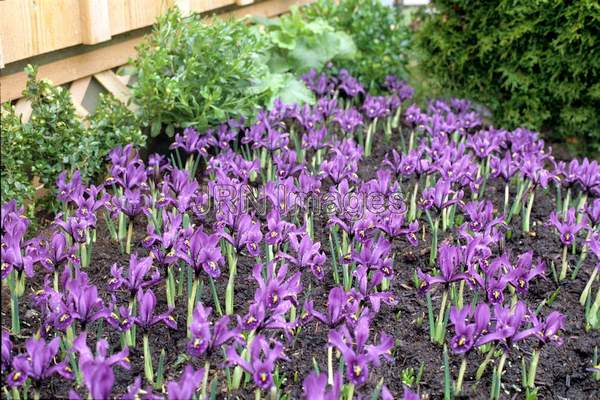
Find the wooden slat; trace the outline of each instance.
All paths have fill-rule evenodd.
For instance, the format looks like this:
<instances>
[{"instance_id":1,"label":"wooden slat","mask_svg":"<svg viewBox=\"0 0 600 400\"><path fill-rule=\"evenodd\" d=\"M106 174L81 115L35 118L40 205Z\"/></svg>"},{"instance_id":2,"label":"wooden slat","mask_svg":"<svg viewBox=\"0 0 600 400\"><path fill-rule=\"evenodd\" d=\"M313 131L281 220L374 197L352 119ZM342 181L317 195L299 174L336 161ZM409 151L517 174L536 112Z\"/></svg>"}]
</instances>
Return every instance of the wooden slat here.
<instances>
[{"instance_id":1,"label":"wooden slat","mask_svg":"<svg viewBox=\"0 0 600 400\"><path fill-rule=\"evenodd\" d=\"M143 27L151 25L159 15L161 15L168 7L166 0L109 0L109 4L111 31L113 35L137 29Z\"/></svg>"},{"instance_id":2,"label":"wooden slat","mask_svg":"<svg viewBox=\"0 0 600 400\"><path fill-rule=\"evenodd\" d=\"M135 47L143 41L143 37L139 36L120 42L92 50L88 52L39 66L38 78L49 78L54 84L59 85L123 65L136 55ZM249 6L221 14L226 17L242 17L247 15L270 16L280 15L288 10L292 4L306 4L311 0L267 0ZM27 76L23 71L4 76L0 70L0 98L2 102L19 98L27 80Z\"/></svg>"},{"instance_id":3,"label":"wooden slat","mask_svg":"<svg viewBox=\"0 0 600 400\"><path fill-rule=\"evenodd\" d=\"M108 91L117 99L128 106L132 111L136 111L137 107L134 103L128 104L131 97L131 92L129 88L118 79L117 75L110 70L104 71L94 75L94 78Z\"/></svg>"},{"instance_id":4,"label":"wooden slat","mask_svg":"<svg viewBox=\"0 0 600 400\"><path fill-rule=\"evenodd\" d=\"M5 63L4 62L5 57L4 56L2 41L2 37L0 35L0 69L4 68Z\"/></svg>"},{"instance_id":5,"label":"wooden slat","mask_svg":"<svg viewBox=\"0 0 600 400\"><path fill-rule=\"evenodd\" d=\"M236 5L241 6L246 6L251 4L254 3L254 0L236 0Z\"/></svg>"},{"instance_id":6,"label":"wooden slat","mask_svg":"<svg viewBox=\"0 0 600 400\"><path fill-rule=\"evenodd\" d=\"M63 84L86 76L92 75L100 71L107 70L127 63L130 57L136 54L135 47L142 42L143 38L140 36L109 46L96 49L86 53L70 57L54 62L39 66L38 78L47 78L57 85ZM18 98L25 87L27 80L27 76L25 72L20 72L5 76L0 75L0 101L2 102Z\"/></svg>"},{"instance_id":7,"label":"wooden slat","mask_svg":"<svg viewBox=\"0 0 600 400\"><path fill-rule=\"evenodd\" d=\"M72 82L69 88L69 91L71 95L72 102L75 103L81 104L84 98L88 88L91 81L91 77L86 77Z\"/></svg>"},{"instance_id":8,"label":"wooden slat","mask_svg":"<svg viewBox=\"0 0 600 400\"><path fill-rule=\"evenodd\" d=\"M206 12L211 10L215 10L227 6L234 5L236 0L190 0L190 6L192 11L198 13Z\"/></svg>"},{"instance_id":9,"label":"wooden slat","mask_svg":"<svg viewBox=\"0 0 600 400\"><path fill-rule=\"evenodd\" d=\"M108 4L108 0L80 0L82 39L82 44L94 44L109 40L111 37L111 30Z\"/></svg>"},{"instance_id":10,"label":"wooden slat","mask_svg":"<svg viewBox=\"0 0 600 400\"><path fill-rule=\"evenodd\" d=\"M32 112L32 104L30 100L24 98L20 98L17 102L15 106L15 110L16 114L20 116L22 122L28 122L31 116Z\"/></svg>"}]
</instances>

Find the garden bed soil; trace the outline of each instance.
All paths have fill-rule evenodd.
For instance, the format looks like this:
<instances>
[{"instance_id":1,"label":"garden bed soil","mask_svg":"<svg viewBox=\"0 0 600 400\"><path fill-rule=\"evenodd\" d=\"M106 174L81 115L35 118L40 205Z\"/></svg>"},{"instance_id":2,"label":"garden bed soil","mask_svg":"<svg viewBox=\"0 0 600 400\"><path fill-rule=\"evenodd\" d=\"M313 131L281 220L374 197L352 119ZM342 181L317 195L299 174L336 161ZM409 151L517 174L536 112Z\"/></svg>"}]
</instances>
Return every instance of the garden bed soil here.
<instances>
[{"instance_id":1,"label":"garden bed soil","mask_svg":"<svg viewBox=\"0 0 600 400\"><path fill-rule=\"evenodd\" d=\"M420 237L417 249L401 239L394 242L396 278L391 285L399 300L395 307L384 305L371 324L372 336L382 331L394 337L397 346L393 349L394 363L383 361L381 367L371 369L367 389L359 393L371 393L381 378L396 397L402 398L402 371L413 367L416 374L420 367L424 367L419 388L424 399L443 399L442 347L430 343L427 322L425 298L418 294L412 282L415 268L427 269L430 245L430 237ZM566 315L563 346L556 348L548 346L541 351L536 382L540 399L600 399L600 385L586 369L591 367L594 346L600 345L599 331L584 332L585 318L578 300L592 269L592 257L588 257L576 280L560 284L560 293L551 307ZM326 355L328 328L314 320L306 326L287 348L286 354L290 361L278 361L280 374L286 377L283 391L295 399L302 396L302 379L314 370L314 361L323 369L327 364ZM548 267L552 261L559 266L561 244L552 228L544 224L554 207L554 196L539 191L532 214L532 235L524 237L516 234L506 244L507 251L514 256L532 249L535 256L541 256ZM165 379L178 379L185 362L192 362L196 368L204 367L204 360L180 360L180 354L186 354L186 305L184 296L179 298L174 314L180 329L174 331L161 324L151 330L150 341L156 370L161 349L165 349ZM118 245L111 242L103 218L98 218L99 223L92 261L87 272L93 284L97 285L101 296L106 301L111 298L106 286L112 264L128 265L129 256L120 254ZM251 275L254 259L242 256L239 260L235 292L235 311L243 315L252 301L257 286ZM474 374L483 359L481 354L470 352L463 387L463 398L489 399L492 368L488 368L480 383L474 382ZM522 398L520 379L521 356L531 354L527 341L521 349L509 355L502 380L503 398ZM115 367L116 379L113 392L116 396L124 393L135 377L144 373L141 337L138 333L138 348L130 350L131 370ZM328 291L335 286L330 273L319 282L306 270L302 277L304 297L309 293L318 310L326 309ZM14 340L16 353L24 350L24 338L33 335L40 322L29 296L25 295L21 300L22 336ZM217 377L221 391L217 398L254 398L250 388L227 395L225 391L225 376L222 353L209 356L210 366L209 380ZM558 289L547 270L547 279L535 279L531 284L526 302L534 308ZM375 141L373 155L360 163L359 176L363 179L373 178L391 144ZM53 378L44 382L40 392L43 399L67 398L70 387L61 379ZM323 249L330 261L326 219L315 217L315 239L321 241ZM9 291L2 285L2 327L10 327ZM490 182L486 197L498 204L504 194L501 182ZM158 301L157 310L161 312L167 308L163 284L154 288ZM112 347L119 344L119 334L107 325L104 330ZM137 223L133 242L139 244L145 234L145 224ZM461 359L450 353L451 375L456 377ZM224 295L227 278L225 274L216 282L218 293ZM205 285L202 295L203 304L213 307L210 292ZM42 280L39 275L27 284L34 291L42 287ZM129 301L122 292L117 295L118 304ZM433 304L439 304L440 293L432 292ZM521 222L517 216L511 223L517 228ZM94 332L98 323L90 325L90 332ZM95 342L94 335L90 334L87 342Z\"/></svg>"}]
</instances>

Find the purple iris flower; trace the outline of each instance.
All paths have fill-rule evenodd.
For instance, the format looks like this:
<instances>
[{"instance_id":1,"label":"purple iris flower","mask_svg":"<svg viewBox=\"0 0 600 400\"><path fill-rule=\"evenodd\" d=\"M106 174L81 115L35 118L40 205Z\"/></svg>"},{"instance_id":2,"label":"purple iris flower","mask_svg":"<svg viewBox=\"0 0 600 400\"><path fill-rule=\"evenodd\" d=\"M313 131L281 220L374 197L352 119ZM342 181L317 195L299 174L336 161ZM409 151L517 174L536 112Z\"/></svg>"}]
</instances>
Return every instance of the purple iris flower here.
<instances>
[{"instance_id":1,"label":"purple iris flower","mask_svg":"<svg viewBox=\"0 0 600 400\"><path fill-rule=\"evenodd\" d=\"M535 314L530 315L530 319L533 326L534 331L533 335L544 345L549 343L557 347L563 345L563 340L561 336L559 336L559 331L563 329L566 323L566 316L557 311L553 311L546 317L545 321L539 320Z\"/></svg>"},{"instance_id":2,"label":"purple iris flower","mask_svg":"<svg viewBox=\"0 0 600 400\"><path fill-rule=\"evenodd\" d=\"M267 216L267 227L268 231L265 236L265 241L270 245L278 246L287 241L290 235L299 233L300 229L293 224L283 220L278 209L273 209Z\"/></svg>"},{"instance_id":3,"label":"purple iris flower","mask_svg":"<svg viewBox=\"0 0 600 400\"><path fill-rule=\"evenodd\" d=\"M419 205L422 209L429 210L427 209L435 208L438 212L447 207L457 203L463 198L463 190L456 192L451 189L451 185L449 181L440 178L433 187L429 187L423 190L421 199ZM449 197L453 196L452 199Z\"/></svg>"},{"instance_id":4,"label":"purple iris flower","mask_svg":"<svg viewBox=\"0 0 600 400\"><path fill-rule=\"evenodd\" d=\"M114 263L111 269L111 273L112 277L108 283L109 288L114 291L124 287L130 292L130 298L134 298L139 290L154 285L160 281L160 273L156 268L148 280L146 278L152 267L153 260L150 256L138 259L137 254L131 254L127 275L124 279L123 274L123 268Z\"/></svg>"},{"instance_id":5,"label":"purple iris flower","mask_svg":"<svg viewBox=\"0 0 600 400\"><path fill-rule=\"evenodd\" d=\"M298 305L297 298L302 289L302 285L300 281L301 273L297 272L288 278L287 277L288 268L287 264L282 264L276 271L274 262L267 263L266 274L266 279L264 279L262 273L264 268L262 264L256 264L252 271L252 275L259 285L255 295L255 301L262 301L271 309L277 308L283 302L288 302L296 306Z\"/></svg>"},{"instance_id":6,"label":"purple iris flower","mask_svg":"<svg viewBox=\"0 0 600 400\"><path fill-rule=\"evenodd\" d=\"M190 326L191 338L187 345L187 350L192 356L199 357L206 353L210 353L234 339L240 338L240 327L229 329L230 318L226 315L222 317L213 325L209 318L213 310L209 307L204 307L201 302L198 302L193 312L193 318Z\"/></svg>"},{"instance_id":7,"label":"purple iris flower","mask_svg":"<svg viewBox=\"0 0 600 400\"><path fill-rule=\"evenodd\" d=\"M529 285L529 283L534 277L545 274L545 266L543 261L539 260L534 265L532 261L534 252L530 251L520 255L517 261L517 265L509 273L510 283L520 295L527 292Z\"/></svg>"},{"instance_id":8,"label":"purple iris flower","mask_svg":"<svg viewBox=\"0 0 600 400\"><path fill-rule=\"evenodd\" d=\"M33 246L27 245L22 250L21 241L19 237L5 235L2 239L2 250L0 255L1 263L1 278L6 279L13 269L14 269L20 273L25 272L26 276L31 277L34 275L34 265L38 260L38 250Z\"/></svg>"},{"instance_id":9,"label":"purple iris flower","mask_svg":"<svg viewBox=\"0 0 600 400\"><path fill-rule=\"evenodd\" d=\"M77 193L82 191L82 182L80 173L77 169L72 175L70 181L67 181L67 171L64 171L59 174L56 181L57 191L57 199L63 202L68 202L72 201L72 196Z\"/></svg>"},{"instance_id":10,"label":"purple iris flower","mask_svg":"<svg viewBox=\"0 0 600 400\"><path fill-rule=\"evenodd\" d=\"M301 145L302 149L307 150L311 149L314 150L318 150L326 147L327 143L326 138L328 131L326 127L319 127L321 128L311 129L302 135Z\"/></svg>"},{"instance_id":11,"label":"purple iris flower","mask_svg":"<svg viewBox=\"0 0 600 400\"><path fill-rule=\"evenodd\" d=\"M399 213L395 211L388 211L382 215L381 219L377 225L377 227L387 235L390 240L398 237L403 234L412 246L418 246L418 241L417 234L419 230L419 222L415 221L405 226L405 220L404 213Z\"/></svg>"},{"instance_id":12,"label":"purple iris flower","mask_svg":"<svg viewBox=\"0 0 600 400\"><path fill-rule=\"evenodd\" d=\"M347 304L347 295L342 287L334 287L329 291L327 307L327 314L322 314L314 309L314 302L311 300L307 301L304 308L310 315L329 327L332 330L350 318L350 316L347 311L348 309Z\"/></svg>"},{"instance_id":13,"label":"purple iris flower","mask_svg":"<svg viewBox=\"0 0 600 400\"><path fill-rule=\"evenodd\" d=\"M177 329L177 323L174 317L171 314L173 309L170 309L166 312L157 316L154 315L156 306L156 298L151 288L145 291L142 289L138 291L137 297L137 301L139 309L138 316L134 318L135 323L146 332L153 326L160 322L163 322L172 329Z\"/></svg>"},{"instance_id":14,"label":"purple iris flower","mask_svg":"<svg viewBox=\"0 0 600 400\"><path fill-rule=\"evenodd\" d=\"M48 247L44 253L44 256L40 258L40 264L49 271L58 270L69 261L78 266L79 261L76 255L76 247L74 246L69 247L64 233L56 230L52 235Z\"/></svg>"},{"instance_id":15,"label":"purple iris flower","mask_svg":"<svg viewBox=\"0 0 600 400\"><path fill-rule=\"evenodd\" d=\"M386 88L393 92L397 94L402 102L412 97L415 91L406 81L402 80L395 76L390 75L386 76L385 83Z\"/></svg>"},{"instance_id":16,"label":"purple iris flower","mask_svg":"<svg viewBox=\"0 0 600 400\"><path fill-rule=\"evenodd\" d=\"M1 371L4 373L9 369L12 362L12 350L13 346L11 341L9 332L2 328L1 347Z\"/></svg>"},{"instance_id":17,"label":"purple iris flower","mask_svg":"<svg viewBox=\"0 0 600 400\"><path fill-rule=\"evenodd\" d=\"M468 220L468 227L474 232L480 232L491 226L495 226L504 222L504 216L499 216L494 219L494 210L493 203L488 200L483 201L474 201L464 204L461 208Z\"/></svg>"},{"instance_id":18,"label":"purple iris flower","mask_svg":"<svg viewBox=\"0 0 600 400\"><path fill-rule=\"evenodd\" d=\"M333 384L329 390L327 390L328 383L327 382L328 378L326 373L317 374L316 372L312 372L303 380L303 397L307 400L338 400L341 394L342 378L340 374L336 371L333 377Z\"/></svg>"},{"instance_id":19,"label":"purple iris flower","mask_svg":"<svg viewBox=\"0 0 600 400\"><path fill-rule=\"evenodd\" d=\"M361 300L368 299L372 310L376 313L379 312L381 302L390 305L396 305L398 301L395 295L390 291L377 291L377 287L381 284L386 275L383 271L385 267L370 274L368 270L365 266L361 265L354 270L353 274L356 278L358 282L358 291L353 288L353 294Z\"/></svg>"},{"instance_id":20,"label":"purple iris flower","mask_svg":"<svg viewBox=\"0 0 600 400\"><path fill-rule=\"evenodd\" d=\"M125 306L119 306L117 310L112 311L110 315L105 319L113 328L122 333L128 331L134 323L134 318L129 307ZM113 310L114 305L109 308Z\"/></svg>"},{"instance_id":21,"label":"purple iris flower","mask_svg":"<svg viewBox=\"0 0 600 400\"><path fill-rule=\"evenodd\" d=\"M349 134L353 134L358 126L363 125L363 119L362 115L359 111L354 108L349 108L347 109L341 109L336 111L334 120L345 133Z\"/></svg>"},{"instance_id":22,"label":"purple iris flower","mask_svg":"<svg viewBox=\"0 0 600 400\"><path fill-rule=\"evenodd\" d=\"M103 301L98 295L98 290L96 286L89 283L86 275L82 272L78 272L77 277L66 282L66 300L65 305L66 309L58 317L59 321L67 315L80 321L83 331L87 324L110 315L110 311L105 307Z\"/></svg>"},{"instance_id":23,"label":"purple iris flower","mask_svg":"<svg viewBox=\"0 0 600 400\"><path fill-rule=\"evenodd\" d=\"M535 334L536 329L532 328L521 330L522 327L526 321L526 317L528 313L527 308L524 302L520 301L513 307L509 306L504 307L498 304L494 306L494 313L495 325L491 332L480 337L476 345L481 345L489 342L496 341L505 344L509 349L515 343L528 337Z\"/></svg>"},{"instance_id":24,"label":"purple iris flower","mask_svg":"<svg viewBox=\"0 0 600 400\"><path fill-rule=\"evenodd\" d=\"M77 208L76 215L83 219L86 219L90 221L90 225L95 226L96 220L96 213L101 208L110 200L110 195L105 192L103 188L92 185L77 193L72 196L72 199Z\"/></svg>"},{"instance_id":25,"label":"purple iris flower","mask_svg":"<svg viewBox=\"0 0 600 400\"><path fill-rule=\"evenodd\" d=\"M91 225L89 220L81 217L75 216L68 217L68 218L65 222L62 217L62 213L60 213L55 217L54 223L63 229L66 233L70 235L74 242L81 243L85 243L87 239L86 234L87 230Z\"/></svg>"},{"instance_id":26,"label":"purple iris flower","mask_svg":"<svg viewBox=\"0 0 600 400\"><path fill-rule=\"evenodd\" d=\"M118 215L120 211L131 219L145 211L149 207L150 203L149 199L138 189L130 190L125 188L124 194L120 196L113 196L110 204L107 204L107 208L111 211L111 217L115 219Z\"/></svg>"},{"instance_id":27,"label":"purple iris flower","mask_svg":"<svg viewBox=\"0 0 600 400\"><path fill-rule=\"evenodd\" d=\"M510 152L505 152L504 157L500 158L493 156L490 159L490 175L495 178L500 177L507 183L511 180L513 176L517 173L519 169L519 165L513 157Z\"/></svg>"},{"instance_id":28,"label":"purple iris flower","mask_svg":"<svg viewBox=\"0 0 600 400\"><path fill-rule=\"evenodd\" d=\"M198 146L198 142L200 137L197 131L193 128L185 128L183 134L176 134L174 142L168 148L172 150L177 149L181 149L188 154L196 153L199 149Z\"/></svg>"},{"instance_id":29,"label":"purple iris flower","mask_svg":"<svg viewBox=\"0 0 600 400\"><path fill-rule=\"evenodd\" d=\"M104 184L117 184L127 191L134 191L143 189L147 187L147 183L148 177L145 165L140 159L136 159L129 162L124 166L113 166L111 169L111 175Z\"/></svg>"},{"instance_id":30,"label":"purple iris flower","mask_svg":"<svg viewBox=\"0 0 600 400\"><path fill-rule=\"evenodd\" d=\"M333 91L335 87L335 80L330 78L324 73L318 73L313 67L309 72L302 76L302 80L304 81L307 87L317 95L321 96L329 93Z\"/></svg>"},{"instance_id":31,"label":"purple iris flower","mask_svg":"<svg viewBox=\"0 0 600 400\"><path fill-rule=\"evenodd\" d=\"M450 312L450 318L455 330L455 335L451 340L450 347L454 353L460 354L465 353L472 349L481 335L487 333L487 329L490 321L490 310L487 304L481 303L473 310L470 305L459 309L453 306ZM473 323L468 321L473 319Z\"/></svg>"},{"instance_id":32,"label":"purple iris flower","mask_svg":"<svg viewBox=\"0 0 600 400\"><path fill-rule=\"evenodd\" d=\"M204 374L209 372L203 369L195 370L189 363L184 370L179 381L170 381L166 383L167 393L167 400L191 400L195 393L202 383Z\"/></svg>"},{"instance_id":33,"label":"purple iris flower","mask_svg":"<svg viewBox=\"0 0 600 400\"><path fill-rule=\"evenodd\" d=\"M219 245L219 236L216 234L207 235L201 228L197 228L189 239L189 251L179 251L178 256L194 269L197 277L202 270L210 276L216 279L221 275L221 271L220 267L224 262Z\"/></svg>"},{"instance_id":34,"label":"purple iris flower","mask_svg":"<svg viewBox=\"0 0 600 400\"><path fill-rule=\"evenodd\" d=\"M437 276L433 276L423 273L419 268L417 272L419 278L421 281L420 291L425 291L429 290L430 286L436 284L447 284L465 279L467 276L461 272L461 267L464 257L462 248L459 246L454 246L446 243L442 243L439 248L437 262L441 275Z\"/></svg>"},{"instance_id":35,"label":"purple iris flower","mask_svg":"<svg viewBox=\"0 0 600 400\"><path fill-rule=\"evenodd\" d=\"M7 376L7 382L10 387L14 387L22 385L28 377L39 383L45 380L57 373L66 379L72 379L73 374L67 364L67 359L57 363L55 359L58 354L60 342L60 338L57 337L47 343L44 339L38 339L31 337L25 342L26 354L16 356L12 361L13 371Z\"/></svg>"},{"instance_id":36,"label":"purple iris flower","mask_svg":"<svg viewBox=\"0 0 600 400\"><path fill-rule=\"evenodd\" d=\"M288 360L283 351L283 345L277 341L273 340L270 343L263 335L258 335L252 341L248 347L249 351L249 362L238 354L234 344L227 349L227 360L230 365L238 365L252 376L255 384L259 388L265 390L270 389L273 384L273 379L272 374L275 367L275 362L279 359Z\"/></svg>"},{"instance_id":37,"label":"purple iris flower","mask_svg":"<svg viewBox=\"0 0 600 400\"><path fill-rule=\"evenodd\" d=\"M320 249L321 245L319 242L313 242L311 238L306 234L298 234L294 233L289 235L289 244L295 255L294 257L284 252L283 256L296 266L303 269L309 268L313 274L317 279L323 279L324 275L324 271L323 266L326 260L325 255Z\"/></svg>"},{"instance_id":38,"label":"purple iris flower","mask_svg":"<svg viewBox=\"0 0 600 400\"><path fill-rule=\"evenodd\" d=\"M561 242L566 246L568 246L574 243L576 239L578 232L582 230L586 225L582 223L577 223L576 214L576 208L570 208L567 212L565 217L560 217L554 210L550 215L549 219L549 223L557 229L560 235Z\"/></svg>"},{"instance_id":39,"label":"purple iris flower","mask_svg":"<svg viewBox=\"0 0 600 400\"><path fill-rule=\"evenodd\" d=\"M590 227L600 226L600 198L596 198L589 204L585 208L585 214L587 218Z\"/></svg>"},{"instance_id":40,"label":"purple iris flower","mask_svg":"<svg viewBox=\"0 0 600 400\"><path fill-rule=\"evenodd\" d=\"M581 163L578 169L578 182L581 187L583 191L593 196L600 197L600 164L595 160L590 161L586 158L584 158Z\"/></svg>"},{"instance_id":41,"label":"purple iris flower","mask_svg":"<svg viewBox=\"0 0 600 400\"><path fill-rule=\"evenodd\" d=\"M479 131L475 134L468 137L466 142L466 146L472 149L476 156L481 160L486 158L492 154L500 149L499 137L494 129L490 130Z\"/></svg>"},{"instance_id":42,"label":"purple iris flower","mask_svg":"<svg viewBox=\"0 0 600 400\"><path fill-rule=\"evenodd\" d=\"M284 179L292 176L296 176L304 168L303 164L298 163L297 160L296 151L290 149L286 150L285 149L278 153L274 155L273 160L277 168L277 174L280 178Z\"/></svg>"},{"instance_id":43,"label":"purple iris flower","mask_svg":"<svg viewBox=\"0 0 600 400\"><path fill-rule=\"evenodd\" d=\"M420 396L415 392L410 389L407 385L403 385L403 400L421 400Z\"/></svg>"},{"instance_id":44,"label":"purple iris flower","mask_svg":"<svg viewBox=\"0 0 600 400\"><path fill-rule=\"evenodd\" d=\"M220 229L219 234L236 249L238 255L244 247L252 257L257 257L260 253L259 245L263 238L259 223L247 214L239 214L234 216L232 221L227 221L226 225L230 228L232 233L230 233L223 228Z\"/></svg>"},{"instance_id":45,"label":"purple iris flower","mask_svg":"<svg viewBox=\"0 0 600 400\"><path fill-rule=\"evenodd\" d=\"M474 289L480 288L486 293L488 301L492 304L502 304L504 300L504 290L513 277L510 274L510 263L506 254L494 259L487 267L483 268L483 276L476 271L474 264L469 265L467 273L467 283Z\"/></svg>"},{"instance_id":46,"label":"purple iris flower","mask_svg":"<svg viewBox=\"0 0 600 400\"><path fill-rule=\"evenodd\" d=\"M181 227L182 221L182 214L176 213L169 213L163 210L162 219L162 232L160 235L156 233L154 228L150 223L147 228L148 234L142 241L142 245L150 252L152 256L159 266L164 267L174 264L178 259L177 255L183 245L183 231Z\"/></svg>"},{"instance_id":47,"label":"purple iris flower","mask_svg":"<svg viewBox=\"0 0 600 400\"><path fill-rule=\"evenodd\" d=\"M352 335L345 325L335 330L330 331L328 338L331 345L335 347L341 352L346 364L346 368L347 379L352 383L358 386L364 384L368 378L370 364L379 366L381 356L391 361L391 350L394 346L394 341L392 337L381 332L379 345L367 345L369 334L369 320L368 316L363 316L358 321Z\"/></svg>"},{"instance_id":48,"label":"purple iris flower","mask_svg":"<svg viewBox=\"0 0 600 400\"><path fill-rule=\"evenodd\" d=\"M385 117L390 114L390 110L386 101L386 98L382 96L372 96L368 95L365 100L363 104L362 108L368 118L372 119Z\"/></svg>"},{"instance_id":49,"label":"purple iris flower","mask_svg":"<svg viewBox=\"0 0 600 400\"><path fill-rule=\"evenodd\" d=\"M87 345L87 332L84 331L73 343L73 350L79 354L79 368L83 376L84 383L92 399L105 399L110 397L115 378L113 370L113 366L116 364L126 369L130 369L130 362L128 358L129 352L127 346L121 351L110 356L108 354L109 347L108 342L104 339L100 339L96 345L96 357Z\"/></svg>"},{"instance_id":50,"label":"purple iris flower","mask_svg":"<svg viewBox=\"0 0 600 400\"><path fill-rule=\"evenodd\" d=\"M350 75L346 69L341 69L338 74L339 84L338 88L342 92L349 97L355 97L365 92L363 87L358 80Z\"/></svg>"}]
</instances>

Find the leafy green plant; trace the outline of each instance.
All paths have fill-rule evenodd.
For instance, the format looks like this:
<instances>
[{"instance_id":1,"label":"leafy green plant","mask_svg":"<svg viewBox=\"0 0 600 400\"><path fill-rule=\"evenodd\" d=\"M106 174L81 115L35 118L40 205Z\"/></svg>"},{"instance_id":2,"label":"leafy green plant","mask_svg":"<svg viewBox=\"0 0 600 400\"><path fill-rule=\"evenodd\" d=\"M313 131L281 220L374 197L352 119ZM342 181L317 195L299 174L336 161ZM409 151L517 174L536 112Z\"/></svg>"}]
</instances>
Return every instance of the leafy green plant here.
<instances>
[{"instance_id":1,"label":"leafy green plant","mask_svg":"<svg viewBox=\"0 0 600 400\"><path fill-rule=\"evenodd\" d=\"M158 19L153 32L138 49L138 58L132 62L138 79L133 86L134 101L141 106L141 120L151 127L151 135L156 137L163 129L169 135L173 134L176 128L191 127L201 130L230 118L252 115L258 106L264 103L268 97L268 87L263 81L268 74L268 68L263 62L267 44L263 36L242 21L216 19L209 21L195 15L185 18L174 8Z\"/></svg>"},{"instance_id":2,"label":"leafy green plant","mask_svg":"<svg viewBox=\"0 0 600 400\"><path fill-rule=\"evenodd\" d=\"M600 54L600 4L594 0L580 0L569 2L529 1L499 1L492 8L488 4L463 0L434 0L430 11L422 14L423 24L417 35L418 50L422 52L421 69L440 85L448 88L455 95L472 98L491 107L495 123L510 128L524 126L540 130L550 129L556 134L579 143L590 151L600 149Z\"/></svg>"},{"instance_id":3,"label":"leafy green plant","mask_svg":"<svg viewBox=\"0 0 600 400\"><path fill-rule=\"evenodd\" d=\"M321 70L328 62L334 59L343 60L350 60L356 55L356 48L352 39L347 33L335 29L323 18L313 18L309 21L298 11L297 7L291 7L291 13L275 19L257 19L262 25L271 43L270 56L268 62L271 71L275 73L284 72L292 72L299 74L307 72L311 69Z\"/></svg>"},{"instance_id":4,"label":"leafy green plant","mask_svg":"<svg viewBox=\"0 0 600 400\"><path fill-rule=\"evenodd\" d=\"M340 0L337 5L333 0L319 0L303 8L302 12L309 21L314 21L324 17L331 26L350 35L357 48L357 55L344 62L343 66L348 69L351 74L356 77L372 92L377 92L384 81L387 75L395 75L403 78L407 76L408 53L411 43L411 32L408 26L408 21L401 9L384 5L378 0Z\"/></svg>"},{"instance_id":5,"label":"leafy green plant","mask_svg":"<svg viewBox=\"0 0 600 400\"><path fill-rule=\"evenodd\" d=\"M26 69L29 78L23 96L31 101L32 111L29 121L23 123L10 103L3 103L1 117L1 192L3 199L15 199L21 204L28 203L32 212L39 200L34 198L38 182L52 193L58 174L64 170L70 171L79 170L83 179L89 182L101 173L107 153L113 147L130 143L143 146L146 137L140 131L135 116L113 97L106 95L102 96L96 112L89 118L89 128L85 126L82 120L77 116L68 91L59 86L54 86L49 80L37 80L37 68L29 65Z\"/></svg>"}]
</instances>

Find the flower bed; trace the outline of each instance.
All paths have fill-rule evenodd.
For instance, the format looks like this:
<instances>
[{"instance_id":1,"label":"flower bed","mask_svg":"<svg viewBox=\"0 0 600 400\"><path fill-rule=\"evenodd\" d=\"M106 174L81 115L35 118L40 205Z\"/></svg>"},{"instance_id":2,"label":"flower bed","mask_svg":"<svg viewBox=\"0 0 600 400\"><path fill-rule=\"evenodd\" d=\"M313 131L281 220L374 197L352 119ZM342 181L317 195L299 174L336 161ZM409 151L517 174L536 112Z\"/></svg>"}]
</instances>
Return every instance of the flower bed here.
<instances>
[{"instance_id":1,"label":"flower bed","mask_svg":"<svg viewBox=\"0 0 600 400\"><path fill-rule=\"evenodd\" d=\"M386 96L368 96L358 81L342 70L321 75L312 71L303 78L319 100L314 106L299 107L276 102L270 111L261 112L251 125L235 119L202 133L189 129L177 134L170 153L141 159L133 146L118 147L110 152L110 176L101 186L82 185L79 174L61 174L56 184L63 211L51 226L30 239L27 220L12 201L2 207L2 271L3 297L2 372L4 395L11 398L37 397L146 398L329 398L454 397L497 398L520 393L528 396L586 398L597 395L597 351L600 304L597 273L599 269L600 166L587 160L558 163L535 133L521 128L511 132L486 126L467 100L432 101L425 111L411 104L412 88L390 76Z\"/></svg>"}]
</instances>

